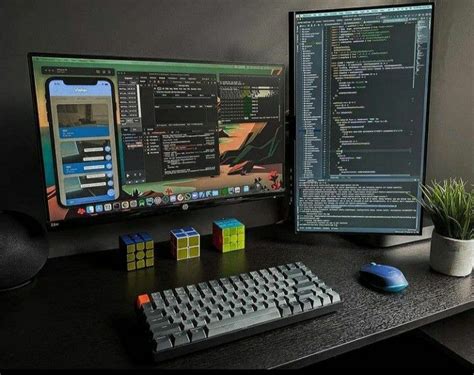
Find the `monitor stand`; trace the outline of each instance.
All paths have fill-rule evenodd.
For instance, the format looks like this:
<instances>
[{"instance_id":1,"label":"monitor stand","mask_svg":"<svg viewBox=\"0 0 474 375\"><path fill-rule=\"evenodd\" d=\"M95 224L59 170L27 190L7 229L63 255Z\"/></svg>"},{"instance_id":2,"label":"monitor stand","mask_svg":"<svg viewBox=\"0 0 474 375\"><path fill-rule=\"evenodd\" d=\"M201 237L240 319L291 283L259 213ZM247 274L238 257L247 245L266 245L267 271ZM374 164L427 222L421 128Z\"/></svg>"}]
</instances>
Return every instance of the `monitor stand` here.
<instances>
[{"instance_id":1,"label":"monitor stand","mask_svg":"<svg viewBox=\"0 0 474 375\"><path fill-rule=\"evenodd\" d=\"M353 242L367 246L376 247L382 247L382 248L395 246L412 243L420 241L427 240L431 239L432 231L433 233L434 226L429 216L424 215L423 220L423 226L421 235L383 235L375 234L353 235L348 235L347 238Z\"/></svg>"}]
</instances>

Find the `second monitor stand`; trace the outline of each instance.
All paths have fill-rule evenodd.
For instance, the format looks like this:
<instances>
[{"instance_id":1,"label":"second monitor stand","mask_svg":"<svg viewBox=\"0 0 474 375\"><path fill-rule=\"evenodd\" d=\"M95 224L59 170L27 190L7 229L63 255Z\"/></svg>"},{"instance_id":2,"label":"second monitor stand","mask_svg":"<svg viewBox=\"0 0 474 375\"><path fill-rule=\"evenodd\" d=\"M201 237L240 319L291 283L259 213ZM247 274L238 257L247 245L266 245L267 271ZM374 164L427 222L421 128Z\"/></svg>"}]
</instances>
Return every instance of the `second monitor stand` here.
<instances>
[{"instance_id":1,"label":"second monitor stand","mask_svg":"<svg viewBox=\"0 0 474 375\"><path fill-rule=\"evenodd\" d=\"M432 233L434 229L434 226L429 216L424 215L423 219L422 228L422 233L419 235L382 235L378 234L350 235L347 237L351 240L357 243L367 245L373 247L389 247L401 245L431 239Z\"/></svg>"}]
</instances>

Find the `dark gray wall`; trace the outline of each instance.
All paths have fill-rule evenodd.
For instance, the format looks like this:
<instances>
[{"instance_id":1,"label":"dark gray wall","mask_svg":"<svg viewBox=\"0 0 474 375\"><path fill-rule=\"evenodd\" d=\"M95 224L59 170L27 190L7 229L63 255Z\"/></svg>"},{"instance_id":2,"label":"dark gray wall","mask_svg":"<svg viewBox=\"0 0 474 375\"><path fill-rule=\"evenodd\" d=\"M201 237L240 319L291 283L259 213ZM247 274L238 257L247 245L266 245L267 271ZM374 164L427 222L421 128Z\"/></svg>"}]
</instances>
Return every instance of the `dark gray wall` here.
<instances>
[{"instance_id":1,"label":"dark gray wall","mask_svg":"<svg viewBox=\"0 0 474 375\"><path fill-rule=\"evenodd\" d=\"M293 10L339 8L388 4L402 4L408 1L264 0L33 0L0 0L0 73L0 207L28 212L41 219L43 215L41 181L26 55L30 51L214 60L283 63L288 64L288 11ZM472 0L437 0L436 5L432 108L428 165L428 177L440 178L455 175L474 181L472 165L473 100L472 79ZM165 239L170 226L192 224L204 233L210 232L210 222L216 217L231 216L240 217L249 227L277 222L283 215L277 201L263 201L130 222L123 224L100 225L94 228L70 230L50 235L52 256L111 248L115 246L118 233L137 229L148 230L158 239Z\"/></svg>"}]
</instances>

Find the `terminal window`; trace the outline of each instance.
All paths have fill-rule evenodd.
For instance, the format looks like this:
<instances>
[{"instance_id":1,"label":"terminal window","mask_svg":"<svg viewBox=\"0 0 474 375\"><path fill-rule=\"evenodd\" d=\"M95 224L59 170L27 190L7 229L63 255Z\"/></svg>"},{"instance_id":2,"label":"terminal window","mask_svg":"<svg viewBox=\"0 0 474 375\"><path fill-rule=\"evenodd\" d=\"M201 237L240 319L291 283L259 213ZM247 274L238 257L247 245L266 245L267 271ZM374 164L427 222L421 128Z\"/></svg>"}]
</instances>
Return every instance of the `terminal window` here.
<instances>
[{"instance_id":1,"label":"terminal window","mask_svg":"<svg viewBox=\"0 0 474 375\"><path fill-rule=\"evenodd\" d=\"M419 183L423 181L429 81L432 5L413 6L337 11L296 13L294 17L294 50L296 138L296 167L295 211L298 231L364 232L377 233L419 233L421 210L414 197L420 197Z\"/></svg>"}]
</instances>

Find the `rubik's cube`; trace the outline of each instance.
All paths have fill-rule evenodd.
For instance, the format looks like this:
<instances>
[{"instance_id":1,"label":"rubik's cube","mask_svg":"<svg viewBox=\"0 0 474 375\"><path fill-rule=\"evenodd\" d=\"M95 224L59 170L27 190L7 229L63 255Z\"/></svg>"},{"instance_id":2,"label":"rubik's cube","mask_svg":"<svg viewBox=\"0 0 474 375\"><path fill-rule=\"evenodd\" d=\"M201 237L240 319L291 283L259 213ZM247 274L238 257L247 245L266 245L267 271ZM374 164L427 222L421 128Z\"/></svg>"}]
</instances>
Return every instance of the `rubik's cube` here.
<instances>
[{"instance_id":1,"label":"rubik's cube","mask_svg":"<svg viewBox=\"0 0 474 375\"><path fill-rule=\"evenodd\" d=\"M131 271L144 268L154 266L154 242L152 238L148 233L142 232L143 233L138 233L123 235L119 236L119 244L121 252L125 254L126 260L126 267L127 271Z\"/></svg>"},{"instance_id":2,"label":"rubik's cube","mask_svg":"<svg viewBox=\"0 0 474 375\"><path fill-rule=\"evenodd\" d=\"M224 252L228 252L245 248L245 226L240 222L233 218L228 219L224 219L218 220L213 223L213 244L219 251Z\"/></svg>"},{"instance_id":3,"label":"rubik's cube","mask_svg":"<svg viewBox=\"0 0 474 375\"><path fill-rule=\"evenodd\" d=\"M198 232L192 227L185 227L183 228L174 229L170 231L170 236L171 250L172 254L176 260L180 260L198 257L200 256L200 236Z\"/></svg>"}]
</instances>

